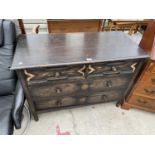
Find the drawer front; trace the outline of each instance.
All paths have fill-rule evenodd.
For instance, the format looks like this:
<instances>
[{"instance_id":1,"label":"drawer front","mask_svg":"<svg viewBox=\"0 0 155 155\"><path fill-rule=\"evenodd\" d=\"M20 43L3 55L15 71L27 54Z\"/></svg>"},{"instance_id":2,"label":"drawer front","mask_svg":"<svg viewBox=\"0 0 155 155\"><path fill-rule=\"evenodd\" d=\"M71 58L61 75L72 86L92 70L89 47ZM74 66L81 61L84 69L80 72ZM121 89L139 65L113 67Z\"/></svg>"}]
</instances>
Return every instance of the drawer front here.
<instances>
[{"instance_id":1,"label":"drawer front","mask_svg":"<svg viewBox=\"0 0 155 155\"><path fill-rule=\"evenodd\" d=\"M139 82L135 88L133 93L136 95L143 95L149 97L155 98L155 84L154 86L150 85L147 85Z\"/></svg>"},{"instance_id":2,"label":"drawer front","mask_svg":"<svg viewBox=\"0 0 155 155\"><path fill-rule=\"evenodd\" d=\"M94 91L98 91L98 90L102 91L107 90L112 90L116 88L119 89L124 88L128 85L130 80L131 80L132 76L132 74L128 74L130 75L122 75L107 77L103 77L97 78L92 81L92 83L90 83L89 88L90 90Z\"/></svg>"},{"instance_id":3,"label":"drawer front","mask_svg":"<svg viewBox=\"0 0 155 155\"><path fill-rule=\"evenodd\" d=\"M66 95L73 94L79 91L80 91L80 86L76 83L63 83L51 84L45 83L47 84L35 85L34 85L30 87L29 86L30 92L33 98L44 98L56 96Z\"/></svg>"},{"instance_id":4,"label":"drawer front","mask_svg":"<svg viewBox=\"0 0 155 155\"><path fill-rule=\"evenodd\" d=\"M35 106L37 110L43 110L51 108L56 108L68 106L75 105L76 103L76 98L72 97L63 97L65 98L55 99L40 101L35 101Z\"/></svg>"},{"instance_id":5,"label":"drawer front","mask_svg":"<svg viewBox=\"0 0 155 155\"><path fill-rule=\"evenodd\" d=\"M41 110L56 108L71 106L80 105L100 103L104 103L112 101L119 100L120 96L121 93L117 91L109 91L111 92L106 92L98 93L93 95L87 96L80 96L78 97L74 96L66 97L55 98L48 100L50 99L45 100L35 101L35 106L37 110Z\"/></svg>"},{"instance_id":6,"label":"drawer front","mask_svg":"<svg viewBox=\"0 0 155 155\"><path fill-rule=\"evenodd\" d=\"M155 109L155 100L140 96L134 95L132 95L127 102L132 105L134 105L148 109Z\"/></svg>"},{"instance_id":7,"label":"drawer front","mask_svg":"<svg viewBox=\"0 0 155 155\"><path fill-rule=\"evenodd\" d=\"M28 84L29 85L30 85L37 82L43 82L61 80L72 79L76 78L77 79L82 79L94 77L99 76L115 75L120 74L129 74L134 72L136 68L138 62L135 60L131 60L129 61L125 61L109 62L105 63L89 64L77 65L60 67L46 68L42 68L25 70L26 77Z\"/></svg>"},{"instance_id":8,"label":"drawer front","mask_svg":"<svg viewBox=\"0 0 155 155\"><path fill-rule=\"evenodd\" d=\"M30 92L33 98L50 98L54 96L77 95L75 96L77 96L85 94L92 94L95 92L110 90L117 89L117 90L122 89L124 89L128 84L132 76L130 75L119 75L121 76L107 77L109 78L104 77L100 77L87 80L77 80L62 82L64 81L57 82L45 83L37 84L29 86Z\"/></svg>"},{"instance_id":9,"label":"drawer front","mask_svg":"<svg viewBox=\"0 0 155 155\"><path fill-rule=\"evenodd\" d=\"M150 84L155 85L155 73L151 73L147 71L146 70L140 78L139 81L141 81L141 82Z\"/></svg>"}]
</instances>

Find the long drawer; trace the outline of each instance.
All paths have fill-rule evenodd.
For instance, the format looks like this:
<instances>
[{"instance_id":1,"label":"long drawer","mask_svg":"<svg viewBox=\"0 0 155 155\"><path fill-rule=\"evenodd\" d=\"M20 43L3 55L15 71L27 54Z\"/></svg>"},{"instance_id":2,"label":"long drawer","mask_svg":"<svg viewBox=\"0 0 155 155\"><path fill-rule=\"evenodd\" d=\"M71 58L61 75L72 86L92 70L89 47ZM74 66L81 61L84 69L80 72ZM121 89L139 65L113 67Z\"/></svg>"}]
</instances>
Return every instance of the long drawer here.
<instances>
[{"instance_id":1,"label":"long drawer","mask_svg":"<svg viewBox=\"0 0 155 155\"><path fill-rule=\"evenodd\" d=\"M150 99L145 97L136 95L132 95L127 101L130 105L134 105L138 107L144 108L149 110L150 109L155 109L155 103L154 99Z\"/></svg>"},{"instance_id":2,"label":"long drawer","mask_svg":"<svg viewBox=\"0 0 155 155\"><path fill-rule=\"evenodd\" d=\"M44 110L52 108L57 108L69 106L84 105L88 104L103 103L112 101L119 100L120 96L121 96L121 92L119 91L109 91L107 92L102 92L87 96L83 96L85 95L79 97L75 96L65 96L61 98L56 98L45 100L35 101L35 106L37 110Z\"/></svg>"},{"instance_id":3,"label":"long drawer","mask_svg":"<svg viewBox=\"0 0 155 155\"><path fill-rule=\"evenodd\" d=\"M59 80L72 79L76 78L77 79L81 79L90 78L96 76L112 75L117 74L125 74L132 73L135 71L137 64L138 60L131 60L129 61L122 61L102 63L77 65L67 66L59 67L55 67L49 68L51 67L46 67L42 68L25 70L25 72L28 84L29 85L33 84L40 81L41 82L54 81Z\"/></svg>"},{"instance_id":4,"label":"long drawer","mask_svg":"<svg viewBox=\"0 0 155 155\"><path fill-rule=\"evenodd\" d=\"M150 98L154 98L155 100L155 84L154 86L150 84L145 84L144 86L144 83L140 82L139 81L136 85L133 93L136 95L140 95L145 96Z\"/></svg>"},{"instance_id":5,"label":"long drawer","mask_svg":"<svg viewBox=\"0 0 155 155\"><path fill-rule=\"evenodd\" d=\"M55 82L55 81L39 83L28 86L31 93L31 95L34 99L39 98L50 98L54 96L76 95L81 96L79 95L87 94L96 93L94 92L103 91L117 89L117 90L125 88L128 84L132 76L132 74L128 74L130 75L120 75L108 77L99 77L90 79L80 80L75 80L61 81Z\"/></svg>"}]
</instances>

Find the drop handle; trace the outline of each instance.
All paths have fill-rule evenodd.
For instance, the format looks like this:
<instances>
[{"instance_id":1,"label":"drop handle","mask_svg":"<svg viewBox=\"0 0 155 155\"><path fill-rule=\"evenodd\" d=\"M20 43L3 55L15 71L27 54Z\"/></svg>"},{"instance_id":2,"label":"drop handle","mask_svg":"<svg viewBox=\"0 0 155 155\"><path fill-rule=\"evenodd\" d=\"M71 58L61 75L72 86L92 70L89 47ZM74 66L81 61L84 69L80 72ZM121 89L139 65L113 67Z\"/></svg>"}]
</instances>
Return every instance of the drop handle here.
<instances>
[{"instance_id":1,"label":"drop handle","mask_svg":"<svg viewBox=\"0 0 155 155\"><path fill-rule=\"evenodd\" d=\"M107 81L106 84L106 86L110 88L111 86L112 88L112 81Z\"/></svg>"},{"instance_id":2,"label":"drop handle","mask_svg":"<svg viewBox=\"0 0 155 155\"><path fill-rule=\"evenodd\" d=\"M144 90L146 93L155 94L155 90L149 90L145 88L144 89Z\"/></svg>"},{"instance_id":3,"label":"drop handle","mask_svg":"<svg viewBox=\"0 0 155 155\"><path fill-rule=\"evenodd\" d=\"M152 83L155 84L155 79L151 79Z\"/></svg>"},{"instance_id":4,"label":"drop handle","mask_svg":"<svg viewBox=\"0 0 155 155\"><path fill-rule=\"evenodd\" d=\"M56 93L60 94L62 91L60 88L56 88Z\"/></svg>"},{"instance_id":5,"label":"drop handle","mask_svg":"<svg viewBox=\"0 0 155 155\"><path fill-rule=\"evenodd\" d=\"M143 101L140 99L136 100L140 103L147 104L147 101Z\"/></svg>"},{"instance_id":6,"label":"drop handle","mask_svg":"<svg viewBox=\"0 0 155 155\"><path fill-rule=\"evenodd\" d=\"M59 101L56 101L56 105L59 106L63 105L62 104L61 101L57 100Z\"/></svg>"}]
</instances>

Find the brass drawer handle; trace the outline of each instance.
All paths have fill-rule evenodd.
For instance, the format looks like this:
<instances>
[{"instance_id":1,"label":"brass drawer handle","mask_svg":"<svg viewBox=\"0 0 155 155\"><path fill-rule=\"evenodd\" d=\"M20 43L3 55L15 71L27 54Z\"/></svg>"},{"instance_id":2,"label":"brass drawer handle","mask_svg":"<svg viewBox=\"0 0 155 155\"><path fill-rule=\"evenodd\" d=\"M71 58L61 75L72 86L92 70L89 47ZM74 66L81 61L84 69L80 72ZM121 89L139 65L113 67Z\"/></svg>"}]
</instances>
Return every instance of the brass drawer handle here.
<instances>
[{"instance_id":1,"label":"brass drawer handle","mask_svg":"<svg viewBox=\"0 0 155 155\"><path fill-rule=\"evenodd\" d=\"M27 72L27 70L24 70L25 75L27 75L27 79L26 79L28 83L32 78L36 77L32 74Z\"/></svg>"},{"instance_id":2,"label":"brass drawer handle","mask_svg":"<svg viewBox=\"0 0 155 155\"><path fill-rule=\"evenodd\" d=\"M77 71L81 74L82 74L83 78L85 76L85 72L86 66L85 65Z\"/></svg>"},{"instance_id":3,"label":"brass drawer handle","mask_svg":"<svg viewBox=\"0 0 155 155\"><path fill-rule=\"evenodd\" d=\"M136 100L140 103L147 104L147 101L143 101L140 99Z\"/></svg>"},{"instance_id":4,"label":"brass drawer handle","mask_svg":"<svg viewBox=\"0 0 155 155\"><path fill-rule=\"evenodd\" d=\"M149 90L145 88L144 89L144 90L146 93L155 94L155 90Z\"/></svg>"},{"instance_id":5,"label":"brass drawer handle","mask_svg":"<svg viewBox=\"0 0 155 155\"><path fill-rule=\"evenodd\" d=\"M133 63L131 66L133 74L135 72L137 63Z\"/></svg>"},{"instance_id":6,"label":"brass drawer handle","mask_svg":"<svg viewBox=\"0 0 155 155\"><path fill-rule=\"evenodd\" d=\"M90 64L88 67L88 74L90 74L94 72L95 70Z\"/></svg>"}]
</instances>

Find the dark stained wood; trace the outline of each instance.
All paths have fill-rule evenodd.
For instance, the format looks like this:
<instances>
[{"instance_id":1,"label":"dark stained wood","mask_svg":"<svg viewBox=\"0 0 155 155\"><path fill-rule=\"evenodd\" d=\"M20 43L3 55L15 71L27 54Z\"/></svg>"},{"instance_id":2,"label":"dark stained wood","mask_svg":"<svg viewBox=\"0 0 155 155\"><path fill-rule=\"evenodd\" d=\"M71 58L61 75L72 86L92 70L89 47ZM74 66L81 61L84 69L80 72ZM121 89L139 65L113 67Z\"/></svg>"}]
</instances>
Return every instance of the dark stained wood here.
<instances>
[{"instance_id":1,"label":"dark stained wood","mask_svg":"<svg viewBox=\"0 0 155 155\"><path fill-rule=\"evenodd\" d=\"M38 121L38 117L33 103L31 96L28 89L26 80L25 75L23 70L18 70L16 71L19 79L22 85L24 92L24 93L29 104L31 113L32 113L35 120Z\"/></svg>"},{"instance_id":2,"label":"dark stained wood","mask_svg":"<svg viewBox=\"0 0 155 155\"><path fill-rule=\"evenodd\" d=\"M70 19L66 20L68 19L62 20L64 19L55 20L49 19L47 20L48 28L49 33L58 33L75 32L97 32L101 31L102 27L102 20L100 19L80 19L82 20L78 19L76 20Z\"/></svg>"},{"instance_id":3,"label":"dark stained wood","mask_svg":"<svg viewBox=\"0 0 155 155\"><path fill-rule=\"evenodd\" d=\"M124 34L120 32L106 32L98 33L94 33L71 33L35 35L22 35L19 39L13 63L11 68L16 70L22 82L31 111L36 120L38 119L37 112L46 110L79 105L85 105L115 101L119 102L123 100L126 92L137 75L140 70L142 61L150 56L147 53L135 44Z\"/></svg>"},{"instance_id":4,"label":"dark stained wood","mask_svg":"<svg viewBox=\"0 0 155 155\"><path fill-rule=\"evenodd\" d=\"M19 26L22 34L26 34L26 33L23 21L22 19L18 19Z\"/></svg>"},{"instance_id":5,"label":"dark stained wood","mask_svg":"<svg viewBox=\"0 0 155 155\"><path fill-rule=\"evenodd\" d=\"M21 35L18 42L16 52L11 69L19 69L30 68L56 66L79 64L84 63L109 61L118 60L130 59L143 58L149 57L148 53L147 53L139 47L122 32L96 32L92 33L76 33L50 34L26 35Z\"/></svg>"}]
</instances>

